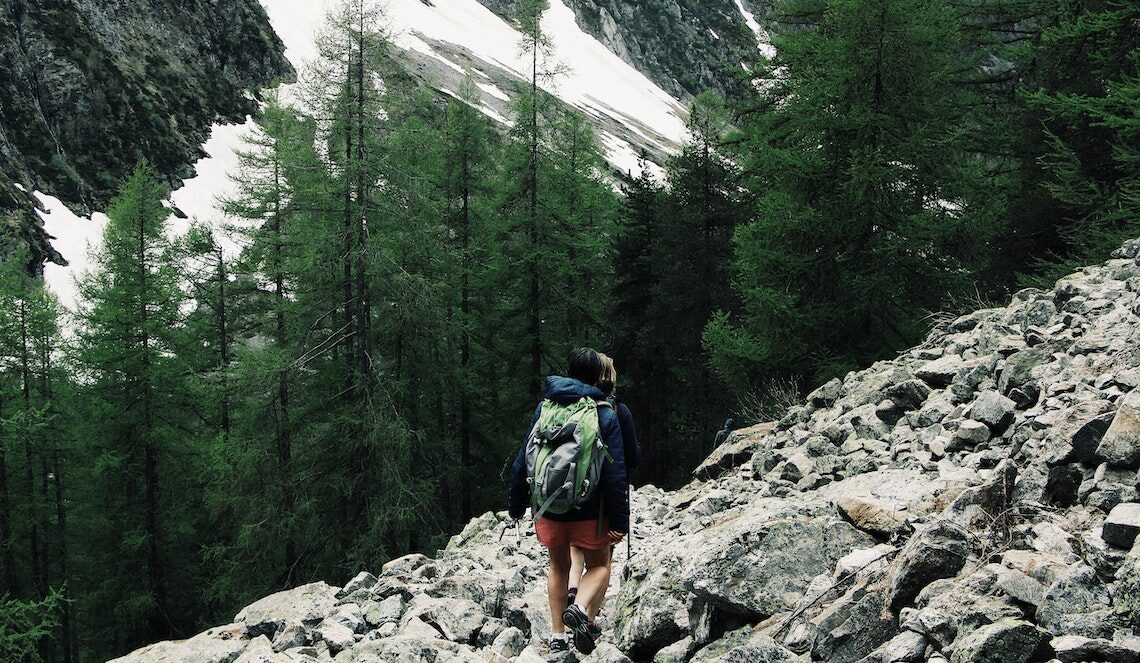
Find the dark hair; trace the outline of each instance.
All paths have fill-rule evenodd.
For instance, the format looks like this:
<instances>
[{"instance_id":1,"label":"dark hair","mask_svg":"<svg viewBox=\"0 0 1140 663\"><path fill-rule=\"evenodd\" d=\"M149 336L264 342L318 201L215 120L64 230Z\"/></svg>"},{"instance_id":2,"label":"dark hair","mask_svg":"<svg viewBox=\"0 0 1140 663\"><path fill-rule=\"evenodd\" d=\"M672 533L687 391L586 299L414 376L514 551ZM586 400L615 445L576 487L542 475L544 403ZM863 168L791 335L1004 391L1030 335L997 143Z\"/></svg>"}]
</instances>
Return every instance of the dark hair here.
<instances>
[{"instance_id":1,"label":"dark hair","mask_svg":"<svg viewBox=\"0 0 1140 663\"><path fill-rule=\"evenodd\" d=\"M603 370L603 364L597 352L590 348L578 348L571 351L568 357L567 376L590 385L595 385L598 381Z\"/></svg>"}]
</instances>

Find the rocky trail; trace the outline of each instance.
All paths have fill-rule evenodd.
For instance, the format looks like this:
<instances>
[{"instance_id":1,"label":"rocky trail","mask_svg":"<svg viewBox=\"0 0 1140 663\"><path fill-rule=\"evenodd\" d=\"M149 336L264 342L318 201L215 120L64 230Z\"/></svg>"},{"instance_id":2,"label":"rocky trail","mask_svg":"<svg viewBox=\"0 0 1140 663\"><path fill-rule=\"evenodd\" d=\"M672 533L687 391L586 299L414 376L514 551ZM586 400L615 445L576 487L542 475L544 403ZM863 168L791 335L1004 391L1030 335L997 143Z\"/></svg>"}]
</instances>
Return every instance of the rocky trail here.
<instances>
[{"instance_id":1,"label":"rocky trail","mask_svg":"<svg viewBox=\"0 0 1140 663\"><path fill-rule=\"evenodd\" d=\"M694 471L694 482L674 493L647 486L635 491L633 557L619 546L613 587L602 616L606 642L582 661L731 662L829 661L834 663L1091 661L1140 662L1140 497L1140 245L1128 242L1110 261L1063 278L1052 291L1023 290L1006 307L982 310L939 324L921 346L820 387L779 421L739 431ZM518 543L502 512L474 519L435 559L413 554L357 576L342 589L317 582L264 598L240 611L231 623L179 642L158 643L116 661L120 663L491 662L549 660L543 553L530 531Z\"/></svg>"}]
</instances>

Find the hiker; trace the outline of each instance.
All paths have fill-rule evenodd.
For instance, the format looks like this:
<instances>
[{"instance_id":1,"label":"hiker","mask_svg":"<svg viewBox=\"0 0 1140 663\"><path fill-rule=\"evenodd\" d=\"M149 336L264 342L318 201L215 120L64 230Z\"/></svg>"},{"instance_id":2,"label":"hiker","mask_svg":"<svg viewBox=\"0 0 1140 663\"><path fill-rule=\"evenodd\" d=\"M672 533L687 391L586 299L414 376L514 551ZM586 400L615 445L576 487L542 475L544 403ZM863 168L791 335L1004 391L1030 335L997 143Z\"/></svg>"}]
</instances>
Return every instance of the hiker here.
<instances>
[{"instance_id":1,"label":"hiker","mask_svg":"<svg viewBox=\"0 0 1140 663\"><path fill-rule=\"evenodd\" d=\"M604 393L617 415L622 436L626 467L627 479L631 479L633 473L642 462L642 451L638 442L632 414L627 406L616 397L617 372L614 360L604 353L598 353L603 365L603 372L598 386ZM571 567L567 600L570 604L575 600L579 581L586 567L582 551L572 545L571 550ZM594 616L600 612L604 599L604 595L596 598L596 605L592 606ZM627 497L630 483L627 483ZM627 537L627 547L630 542Z\"/></svg>"},{"instance_id":2,"label":"hiker","mask_svg":"<svg viewBox=\"0 0 1140 663\"><path fill-rule=\"evenodd\" d=\"M629 511L624 451L619 420L604 394L597 386L604 368L597 352L583 347L569 353L566 377L547 377L544 389L545 400L537 406L529 430L512 467L507 509L513 519L521 519L529 505L536 520L535 529L539 542L548 549L550 564L547 587L551 619L550 651L568 651L567 628L571 630L575 647L584 655L592 652L600 635L592 608L609 587L612 549L628 533ZM558 485L566 474L551 479L546 469L556 470L557 463L569 463L572 468L587 460L583 452L569 460L565 454L549 453L550 448L590 448L590 469L597 472L594 485L581 484L588 497L560 493L569 483ZM567 604L571 544L582 551L587 570L579 582L576 600ZM539 496L550 494L541 504ZM551 505L560 501L558 509ZM569 438L562 434L569 430Z\"/></svg>"},{"instance_id":3,"label":"hiker","mask_svg":"<svg viewBox=\"0 0 1140 663\"><path fill-rule=\"evenodd\" d=\"M735 424L734 419L730 418L725 421L724 428L717 432L714 441L714 450L720 446L725 442L729 435L734 429Z\"/></svg>"}]
</instances>

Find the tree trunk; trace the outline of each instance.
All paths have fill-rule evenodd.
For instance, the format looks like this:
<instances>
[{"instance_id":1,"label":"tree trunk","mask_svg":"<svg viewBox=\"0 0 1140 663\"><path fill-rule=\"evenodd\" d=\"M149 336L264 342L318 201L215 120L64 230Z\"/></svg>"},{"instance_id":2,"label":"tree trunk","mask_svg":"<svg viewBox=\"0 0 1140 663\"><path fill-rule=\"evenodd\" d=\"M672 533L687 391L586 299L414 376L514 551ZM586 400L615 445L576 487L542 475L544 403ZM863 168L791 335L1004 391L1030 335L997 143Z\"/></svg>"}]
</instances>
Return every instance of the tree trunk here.
<instances>
[{"instance_id":1,"label":"tree trunk","mask_svg":"<svg viewBox=\"0 0 1140 663\"><path fill-rule=\"evenodd\" d=\"M31 424L31 372L28 337L26 292L22 292L19 307L21 342L21 373L24 425L23 435L25 456L25 477L27 486L29 511L29 537L33 586L37 597L46 596L45 572L39 530L39 520L40 512L34 476L34 457L32 449L32 435L27 427Z\"/></svg>"},{"instance_id":2,"label":"tree trunk","mask_svg":"<svg viewBox=\"0 0 1140 663\"><path fill-rule=\"evenodd\" d=\"M529 292L529 334L531 338L531 367L532 393L537 398L542 392L542 361L543 351L541 333L540 289L538 259L536 252L539 242L537 214L538 202L537 171L538 167L537 84L538 73L537 69L538 51L540 44L538 21L536 17L531 45L532 53L532 65L530 123L529 201L528 229L531 250L528 262Z\"/></svg>"},{"instance_id":3,"label":"tree trunk","mask_svg":"<svg viewBox=\"0 0 1140 663\"><path fill-rule=\"evenodd\" d=\"M4 591L13 595L19 595L15 573L15 565L12 542L11 498L7 474L6 456L3 448L0 446L0 547L2 547L2 574L4 585ZM4 403L0 398L0 407Z\"/></svg>"}]
</instances>

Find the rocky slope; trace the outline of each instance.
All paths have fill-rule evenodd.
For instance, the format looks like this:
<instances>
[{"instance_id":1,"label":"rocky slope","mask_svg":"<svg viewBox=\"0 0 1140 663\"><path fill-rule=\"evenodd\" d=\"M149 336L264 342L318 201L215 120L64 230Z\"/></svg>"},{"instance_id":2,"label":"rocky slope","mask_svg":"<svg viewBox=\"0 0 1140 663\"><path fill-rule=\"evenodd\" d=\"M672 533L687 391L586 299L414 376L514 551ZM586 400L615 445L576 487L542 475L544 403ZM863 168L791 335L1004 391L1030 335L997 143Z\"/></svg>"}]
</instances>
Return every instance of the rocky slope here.
<instances>
[{"instance_id":1,"label":"rocky slope","mask_svg":"<svg viewBox=\"0 0 1140 663\"><path fill-rule=\"evenodd\" d=\"M586 661L781 661L1002 663L1140 660L1140 505L1136 486L1140 456L1140 240L1128 243L1113 260L1060 280L1052 291L1019 291L1008 307L983 310L940 324L920 347L819 388L780 421L739 431L694 472L694 483L671 494L647 485L634 493L635 535L632 560L618 547L617 582L603 616L608 642ZM156 644L117 662L234 663L542 660L547 627L541 550L529 534L517 540L500 513L474 519L435 559L414 555L391 561L373 575L364 572L342 588L316 583L265 598L239 612L232 623L181 642Z\"/></svg>"},{"instance_id":2,"label":"rocky slope","mask_svg":"<svg viewBox=\"0 0 1140 663\"><path fill-rule=\"evenodd\" d=\"M756 57L757 36L745 22L740 8L745 6L770 9L771 2L743 5L733 0L566 0L583 30L597 39L617 55L643 72L663 89L679 99L685 100L709 89L715 89L730 97L738 97L750 87L740 62L751 62ZM504 18L513 16L515 0L478 0Z\"/></svg>"},{"instance_id":3,"label":"rocky slope","mask_svg":"<svg viewBox=\"0 0 1140 663\"><path fill-rule=\"evenodd\" d=\"M166 0L11 0L0 5L0 134L0 230L19 232L45 255L53 254L37 230L32 189L49 192L77 209L87 211L104 206L121 177L143 156L173 181L187 176L211 125L220 120L240 121L257 106L247 94L276 78L293 75L258 0L228 0L181 2Z\"/></svg>"}]
</instances>

